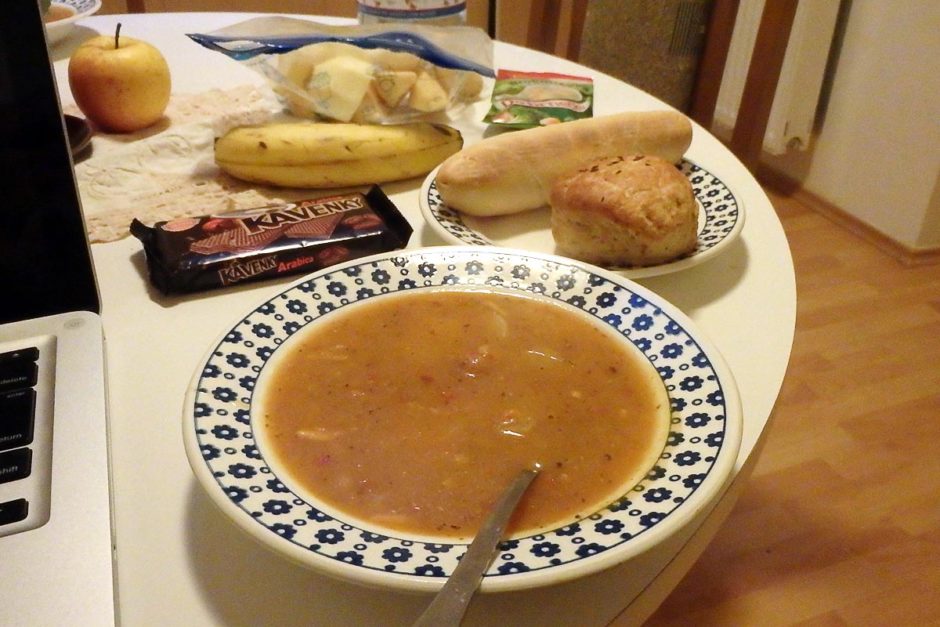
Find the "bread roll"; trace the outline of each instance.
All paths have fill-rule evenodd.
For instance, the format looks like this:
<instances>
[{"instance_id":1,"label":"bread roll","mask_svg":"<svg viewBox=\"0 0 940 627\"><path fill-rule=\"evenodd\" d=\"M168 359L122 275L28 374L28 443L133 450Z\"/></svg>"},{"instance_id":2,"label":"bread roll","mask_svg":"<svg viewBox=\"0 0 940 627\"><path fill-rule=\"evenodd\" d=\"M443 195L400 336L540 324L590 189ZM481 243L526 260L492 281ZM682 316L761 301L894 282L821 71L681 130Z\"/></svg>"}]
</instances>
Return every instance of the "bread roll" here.
<instances>
[{"instance_id":1,"label":"bread roll","mask_svg":"<svg viewBox=\"0 0 940 627\"><path fill-rule=\"evenodd\" d=\"M692 133L691 124L686 116L676 111L648 111L644 112L626 112L518 131L505 132L485 139L456 153L442 164L436 176L436 184L444 203L451 208L476 216L505 215L543 206L548 203L551 185L557 178L599 158L636 153L658 156L677 163L690 145Z\"/></svg>"},{"instance_id":2,"label":"bread roll","mask_svg":"<svg viewBox=\"0 0 940 627\"><path fill-rule=\"evenodd\" d=\"M559 254L604 266L645 266L668 262L694 250L697 244L698 222L698 208L690 182L672 163L657 157L635 155L599 160L556 182L551 191L552 231Z\"/></svg>"}]
</instances>

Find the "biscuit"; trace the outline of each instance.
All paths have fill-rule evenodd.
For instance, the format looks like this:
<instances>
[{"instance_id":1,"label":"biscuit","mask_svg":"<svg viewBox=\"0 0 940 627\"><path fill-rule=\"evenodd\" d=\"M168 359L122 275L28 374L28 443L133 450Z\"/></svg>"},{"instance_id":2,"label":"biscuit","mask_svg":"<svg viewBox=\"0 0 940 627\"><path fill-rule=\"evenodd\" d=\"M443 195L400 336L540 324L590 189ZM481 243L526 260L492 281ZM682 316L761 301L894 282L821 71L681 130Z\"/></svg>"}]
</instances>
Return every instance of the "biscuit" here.
<instances>
[{"instance_id":1,"label":"biscuit","mask_svg":"<svg viewBox=\"0 0 940 627\"><path fill-rule=\"evenodd\" d=\"M693 251L697 243L698 221L698 206L689 180L669 161L650 155L629 155L597 160L569 175L560 178L552 187L550 195L552 233L559 253L580 260L607 266L646 266L668 262Z\"/></svg>"}]
</instances>

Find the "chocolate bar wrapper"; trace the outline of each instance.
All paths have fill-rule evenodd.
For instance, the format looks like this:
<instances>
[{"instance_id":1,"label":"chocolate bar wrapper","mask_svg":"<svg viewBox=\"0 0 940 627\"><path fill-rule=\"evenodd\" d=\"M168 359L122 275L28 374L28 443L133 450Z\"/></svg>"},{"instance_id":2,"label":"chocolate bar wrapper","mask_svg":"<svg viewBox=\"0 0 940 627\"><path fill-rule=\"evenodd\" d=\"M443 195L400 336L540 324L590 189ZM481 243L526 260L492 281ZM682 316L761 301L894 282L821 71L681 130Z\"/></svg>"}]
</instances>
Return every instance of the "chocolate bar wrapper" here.
<instances>
[{"instance_id":1,"label":"chocolate bar wrapper","mask_svg":"<svg viewBox=\"0 0 940 627\"><path fill-rule=\"evenodd\" d=\"M197 292L276 277L307 273L347 260L405 247L412 234L412 228L379 186L373 186L365 193L341 194L213 215L158 222L152 228L135 219L130 226L130 232L143 243L151 282L165 294Z\"/></svg>"}]
</instances>

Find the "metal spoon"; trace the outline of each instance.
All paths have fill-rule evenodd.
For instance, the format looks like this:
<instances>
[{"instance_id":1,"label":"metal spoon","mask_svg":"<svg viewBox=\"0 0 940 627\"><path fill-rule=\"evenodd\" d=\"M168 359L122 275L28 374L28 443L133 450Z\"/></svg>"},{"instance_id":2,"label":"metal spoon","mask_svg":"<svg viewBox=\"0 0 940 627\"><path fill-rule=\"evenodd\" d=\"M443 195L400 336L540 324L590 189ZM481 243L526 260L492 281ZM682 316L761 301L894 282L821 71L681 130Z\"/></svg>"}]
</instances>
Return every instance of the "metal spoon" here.
<instances>
[{"instance_id":1,"label":"metal spoon","mask_svg":"<svg viewBox=\"0 0 940 627\"><path fill-rule=\"evenodd\" d=\"M439 627L458 626L484 574L494 557L495 550L504 533L505 528L521 497L537 474L539 470L528 468L518 474L504 493L471 543L452 574L427 608L413 625L413 627Z\"/></svg>"}]
</instances>

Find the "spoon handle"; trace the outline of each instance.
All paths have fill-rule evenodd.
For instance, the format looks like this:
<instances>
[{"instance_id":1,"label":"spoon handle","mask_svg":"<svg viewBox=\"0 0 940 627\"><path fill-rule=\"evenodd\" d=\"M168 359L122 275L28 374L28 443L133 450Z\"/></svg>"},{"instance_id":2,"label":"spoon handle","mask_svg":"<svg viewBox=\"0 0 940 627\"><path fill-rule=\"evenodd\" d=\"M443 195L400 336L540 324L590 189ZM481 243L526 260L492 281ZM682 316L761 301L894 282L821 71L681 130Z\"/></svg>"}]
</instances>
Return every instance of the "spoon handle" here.
<instances>
[{"instance_id":1,"label":"spoon handle","mask_svg":"<svg viewBox=\"0 0 940 627\"><path fill-rule=\"evenodd\" d=\"M520 499L538 472L533 469L526 469L517 476L504 493L471 543L452 574L427 608L413 625L413 627L446 627L459 625L472 597L494 556L495 550L503 535L506 526Z\"/></svg>"}]
</instances>

